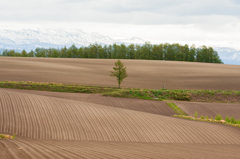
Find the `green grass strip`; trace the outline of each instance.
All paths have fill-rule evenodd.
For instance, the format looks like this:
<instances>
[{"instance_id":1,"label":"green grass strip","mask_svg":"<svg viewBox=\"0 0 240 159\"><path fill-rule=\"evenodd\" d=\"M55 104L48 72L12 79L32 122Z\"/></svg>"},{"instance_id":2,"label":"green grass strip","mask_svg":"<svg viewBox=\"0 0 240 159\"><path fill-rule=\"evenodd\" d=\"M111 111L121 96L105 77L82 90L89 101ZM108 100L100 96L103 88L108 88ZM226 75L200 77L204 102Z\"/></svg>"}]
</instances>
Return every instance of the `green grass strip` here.
<instances>
[{"instance_id":1,"label":"green grass strip","mask_svg":"<svg viewBox=\"0 0 240 159\"><path fill-rule=\"evenodd\" d=\"M29 82L15 81L0 81L0 87L2 88L25 89L30 90L49 91L60 92L83 93L99 93L105 96L120 97L131 98L135 98L149 100L156 100L160 101L167 100L193 101L217 102L230 103L234 101L231 100L235 100L234 102L240 102L240 91L230 91L198 90L179 90L157 89L151 89L129 88L123 88L119 89L118 87L96 86L77 84L70 84L39 82L35 82L27 81Z\"/></svg>"},{"instance_id":2,"label":"green grass strip","mask_svg":"<svg viewBox=\"0 0 240 159\"><path fill-rule=\"evenodd\" d=\"M218 123L232 126L240 128L240 122L239 124L235 124L228 122L224 120L220 120L208 119L204 118L206 119L200 118L196 118L191 116L181 115L174 115L174 117L186 119L190 120L199 121L207 122Z\"/></svg>"},{"instance_id":3,"label":"green grass strip","mask_svg":"<svg viewBox=\"0 0 240 159\"><path fill-rule=\"evenodd\" d=\"M183 111L178 107L178 106L173 103L167 102L167 104L170 108L174 110L176 114L177 113L179 115L188 115Z\"/></svg>"}]
</instances>

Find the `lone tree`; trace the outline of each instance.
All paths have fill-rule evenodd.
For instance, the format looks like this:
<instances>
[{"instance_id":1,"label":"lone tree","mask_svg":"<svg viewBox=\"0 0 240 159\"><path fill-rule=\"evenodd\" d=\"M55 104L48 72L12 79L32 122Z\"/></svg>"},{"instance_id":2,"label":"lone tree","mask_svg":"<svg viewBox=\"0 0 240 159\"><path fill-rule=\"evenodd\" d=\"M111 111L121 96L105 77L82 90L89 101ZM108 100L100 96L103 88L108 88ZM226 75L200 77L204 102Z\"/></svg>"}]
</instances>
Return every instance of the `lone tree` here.
<instances>
[{"instance_id":1,"label":"lone tree","mask_svg":"<svg viewBox=\"0 0 240 159\"><path fill-rule=\"evenodd\" d=\"M126 72L126 67L124 66L124 62L123 64L119 59L116 63L115 61L115 67L113 67L114 71L111 71L111 72L110 76L112 76L116 77L118 81L119 87L120 89L120 84L122 83L123 79L127 77L128 76Z\"/></svg>"}]
</instances>

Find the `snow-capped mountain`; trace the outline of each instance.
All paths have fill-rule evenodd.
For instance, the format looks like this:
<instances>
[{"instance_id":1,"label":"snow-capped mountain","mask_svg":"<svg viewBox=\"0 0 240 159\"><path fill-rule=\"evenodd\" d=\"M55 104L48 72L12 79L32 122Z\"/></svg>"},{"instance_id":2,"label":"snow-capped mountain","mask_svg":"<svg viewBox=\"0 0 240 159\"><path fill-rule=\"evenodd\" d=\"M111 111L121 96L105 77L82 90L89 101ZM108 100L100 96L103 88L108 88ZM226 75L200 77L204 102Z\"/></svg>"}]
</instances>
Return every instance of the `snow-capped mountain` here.
<instances>
[{"instance_id":1,"label":"snow-capped mountain","mask_svg":"<svg viewBox=\"0 0 240 159\"><path fill-rule=\"evenodd\" d=\"M139 38L133 37L135 38L125 39L115 39L102 35L98 33L86 33L80 29L64 29L60 28L54 29L38 28L40 29L24 29L14 30L4 29L0 30L0 48L11 49L15 49L20 50L24 49L28 50L30 49L34 49L37 47L55 47L72 46L70 45L74 44L77 46L88 46L86 45L92 44L96 42L99 44L127 43L134 43L141 44L145 42L145 41Z\"/></svg>"},{"instance_id":2,"label":"snow-capped mountain","mask_svg":"<svg viewBox=\"0 0 240 159\"><path fill-rule=\"evenodd\" d=\"M46 28L24 29L4 29L0 29L0 53L5 49L13 49L19 51L24 50L29 51L38 47L42 47L47 48L51 47L54 48L61 48L65 46L69 47L74 43L77 47L82 46L87 46L96 42L99 44L111 44L116 43L118 44L125 43L126 45L131 44L143 44L147 41L154 43L164 43L164 41L158 42L158 41L144 40L140 38L136 37L128 38L113 38L96 33L87 33L79 29L52 28ZM214 42L201 42L196 44L197 47L202 45L211 46L218 52L220 57L225 64L240 64L240 42L222 42L218 43ZM194 43L189 42L181 42L181 44L188 44L190 45Z\"/></svg>"}]
</instances>

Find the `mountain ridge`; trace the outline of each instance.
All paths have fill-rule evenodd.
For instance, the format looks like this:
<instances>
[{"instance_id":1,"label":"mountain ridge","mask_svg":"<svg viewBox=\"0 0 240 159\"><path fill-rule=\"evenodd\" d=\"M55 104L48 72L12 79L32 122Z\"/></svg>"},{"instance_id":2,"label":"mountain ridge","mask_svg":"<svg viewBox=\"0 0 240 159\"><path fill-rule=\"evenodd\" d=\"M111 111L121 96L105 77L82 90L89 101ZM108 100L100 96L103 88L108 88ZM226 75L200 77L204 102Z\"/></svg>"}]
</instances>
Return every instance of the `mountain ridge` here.
<instances>
[{"instance_id":1,"label":"mountain ridge","mask_svg":"<svg viewBox=\"0 0 240 159\"><path fill-rule=\"evenodd\" d=\"M127 45L132 44L143 44L147 41L152 41L150 40L145 40L137 37L125 38L113 38L99 34L98 32L87 33L80 29L54 28L56 29L50 28L46 28L24 29L8 29L0 29L0 50L1 52L6 49L13 49L17 51L20 51L24 49L27 51L33 50L38 47L49 48L61 48L65 46L70 47L73 43L78 47L83 46L87 46L96 42L101 45L110 44L114 43L119 44L123 43ZM209 43L210 45L212 44L213 48L218 52L220 57L225 64L240 64L240 49L238 49L238 42L226 42L217 44Z\"/></svg>"}]
</instances>

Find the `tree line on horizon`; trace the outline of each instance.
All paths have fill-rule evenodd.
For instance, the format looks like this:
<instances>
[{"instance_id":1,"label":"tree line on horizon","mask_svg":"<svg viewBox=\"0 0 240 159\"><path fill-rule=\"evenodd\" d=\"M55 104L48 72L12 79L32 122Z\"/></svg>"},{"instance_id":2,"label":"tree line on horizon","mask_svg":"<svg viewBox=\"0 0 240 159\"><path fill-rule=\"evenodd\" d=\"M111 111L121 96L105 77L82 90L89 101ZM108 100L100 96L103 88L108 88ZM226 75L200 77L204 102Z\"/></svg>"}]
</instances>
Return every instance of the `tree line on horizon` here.
<instances>
[{"instance_id":1,"label":"tree line on horizon","mask_svg":"<svg viewBox=\"0 0 240 159\"><path fill-rule=\"evenodd\" d=\"M122 44L105 45L103 46L97 43L86 46L77 47L73 44L71 47L67 48L66 46L60 49L52 48L37 48L28 52L24 50L20 52L16 52L15 50L4 50L0 56L24 57L38 57L59 58L87 58L110 59L136 59L155 60L159 60L182 61L196 62L217 63L223 63L220 58L217 51L216 51L211 47L202 46L196 48L195 45L190 46L186 44L187 45L182 45L177 43L171 44L167 43L157 44L152 44L148 42L142 45L132 44L128 45Z\"/></svg>"}]
</instances>

